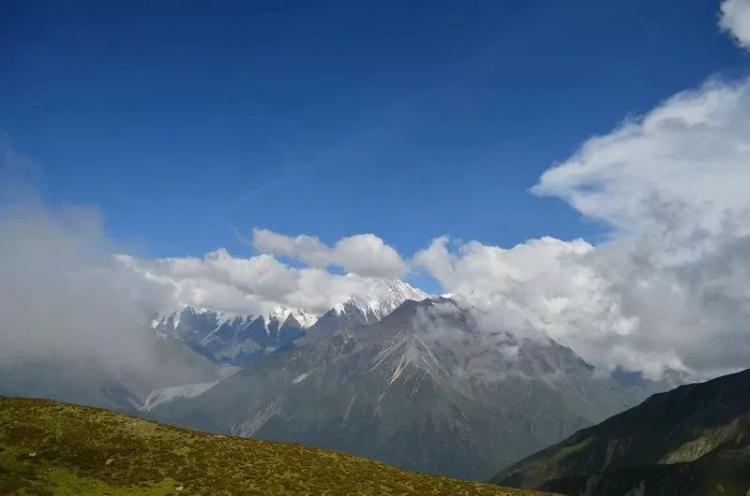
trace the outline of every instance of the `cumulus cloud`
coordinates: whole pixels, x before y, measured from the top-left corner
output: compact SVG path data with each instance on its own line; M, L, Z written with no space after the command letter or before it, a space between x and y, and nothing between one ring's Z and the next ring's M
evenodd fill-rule
M486 306L481 300L507 291L511 283L518 282L527 282L534 279L540 274L561 271L567 256L585 253L594 248L584 240L565 242L549 237L529 241L506 250L498 246L490 246L474 241L460 245L455 253L448 249L449 238L444 236L434 240L429 247L417 253L414 258L414 262L427 270L448 290L470 298L477 306Z
M305 263L317 267L325 267L332 264L331 255L331 249L316 237L307 235L300 235L293 237L280 234L267 229L263 229L255 228L252 233L252 245L258 252L285 256L303 261Z
M344 302L354 295L371 295L380 290L382 279L351 273L344 275L334 274L322 268L312 267L296 268L283 263L270 254L260 254L246 258L233 256L223 249L218 249L200 258L177 258L141 259L122 254L116 258L123 266L145 279L159 282L172 288L175 300L181 304L241 314L264 314L280 306L292 308L315 314L326 312L334 306ZM169 307L161 310L166 311L173 309Z
M396 279L406 271L407 265L396 251L374 235L366 234L342 238L331 248L315 237L303 235L292 237L279 234L266 229L254 229L253 234L253 246L258 254L247 257L234 256L220 248L201 257L142 259L123 254L116 257L120 264L145 279L156 281L172 288L175 301L185 305L243 314L264 314L280 306L293 308L318 315L356 295L368 295L378 290L381 279ZM286 256L302 262L304 267L294 267L279 260L276 256ZM347 271L345 275L329 272L328 267L336 265Z
M508 249L472 242L461 244L452 250L448 248L448 239L444 237L435 240L428 248L416 254L414 261L431 273L452 296L469 307L477 310L475 317L481 328L492 332L506 331L532 338L544 335L569 343L573 334L582 336L587 343L601 333L627 335L638 322L637 317L623 316L620 302L608 290L608 283L586 262L596 250L592 245L582 240L567 242L549 237L528 241ZM605 360L592 360L600 365L611 365ZM588 358L590 349L586 348L581 351Z
M727 220L727 213L740 212L749 206L747 189L750 179L747 157L750 152L750 84L747 79L736 83L709 82L699 89L678 94L640 119L628 121L611 133L590 139L567 161L545 172L533 190L536 194L560 197L586 216L603 220L620 230L630 232L665 229L675 230L675 225L690 230L701 227L708 234L716 234Z
M726 0L721 5L721 10L720 25L722 29L730 33L739 45L746 49L750 49L750 0Z
M315 267L337 266L349 272L368 277L380 277L390 279L402 277L407 272L407 265L395 249L373 234L361 234L343 238L332 247L327 246L316 237L305 235L293 237L282 235L266 229L253 229L253 246L258 252L290 257Z

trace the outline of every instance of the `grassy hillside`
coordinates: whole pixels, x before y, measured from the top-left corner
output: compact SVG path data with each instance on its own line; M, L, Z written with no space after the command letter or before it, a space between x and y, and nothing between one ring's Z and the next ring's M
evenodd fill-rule
M105 494L113 496L131 494L148 495L187 494L296 495L313 494L342 495L450 494L465 495L532 495L541 493L512 489L408 472L380 463L339 452L308 448L304 446L206 434L151 422L99 409L35 399L0 398L0 494L66 495Z

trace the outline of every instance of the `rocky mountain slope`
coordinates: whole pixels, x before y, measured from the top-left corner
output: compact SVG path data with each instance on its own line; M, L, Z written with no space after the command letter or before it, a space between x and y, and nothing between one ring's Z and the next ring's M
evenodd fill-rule
M42 400L0 398L0 494L125 495L207 494L214 495L289 495L313 494L344 495L465 495L530 496L542 493L500 487L408 472L380 463L338 452L309 448L303 446L211 435L158 424L101 410Z
M469 312L447 299L429 299L421 302L407 301L382 320L370 326L345 328L324 336L308 336L298 340L292 349L279 351L251 365L197 397L156 408L150 412L159 419L218 432L296 442L348 451L411 469L475 479L489 478L497 467L512 462L641 400L617 383L598 373L571 350L545 338L519 338L500 330L480 329Z
M501 472L494 480L500 483L532 488L544 488L569 495L628 496L672 496L713 495L744 496L750 492L750 369L704 383L681 386L669 392L655 395L640 405L594 426L578 432L564 441L538 453Z

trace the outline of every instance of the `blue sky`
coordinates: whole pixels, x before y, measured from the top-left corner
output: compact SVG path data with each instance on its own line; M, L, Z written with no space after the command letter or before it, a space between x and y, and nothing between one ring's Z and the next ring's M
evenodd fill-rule
M15 148L37 160L43 171L40 188L47 202L97 205L110 233L146 256L197 256L222 245L238 255L249 250L236 237L260 226L291 235L309 233L329 243L355 233L373 232L408 256L441 234L506 246L540 235L596 239L603 231L558 200L533 197L528 191L545 169L569 156L585 138L610 131L624 116L646 112L661 100L717 74L741 74L748 58L716 26L718 2L703 0L412 2L121 2L41 2L29 1L0 2L0 132Z

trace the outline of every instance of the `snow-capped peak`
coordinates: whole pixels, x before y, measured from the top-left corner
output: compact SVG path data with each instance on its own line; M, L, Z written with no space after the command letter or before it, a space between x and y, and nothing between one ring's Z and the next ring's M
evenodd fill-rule
M300 325L302 327L306 329L310 327L315 324L319 317L319 315L304 311L300 310L296 310L291 313L291 315Z
M283 324L291 316L301 327L306 328L310 327L317 321L318 315L298 309L291 309L287 307L279 306L273 308L263 316L267 322L275 319L276 320Z
M281 306L274 307L267 311L255 314L248 314L218 310L202 307L195 307L188 305L181 304L177 309L164 313L151 322L151 326L155 328L167 326L176 330L185 312L189 312L195 315L203 315L210 314L215 317L217 326L220 326L227 322L231 322L237 319L248 321L253 321L261 318L266 325L275 320L283 325L291 315L302 328L307 328L314 324L318 317L318 315L298 309L293 309Z
M380 320L389 314L407 300L421 301L429 297L428 294L400 280L394 280L372 279L366 291L352 295L348 300L333 307L334 311L340 315L355 310L361 312L369 323Z
M316 316L300 310L287 308L280 306L272 307L261 313L253 314L244 314L187 306L181 306L176 310L152 322L155 334L164 338L171 337L186 344L196 351L219 363L243 366L295 340L304 334L304 329L310 326L316 320Z

